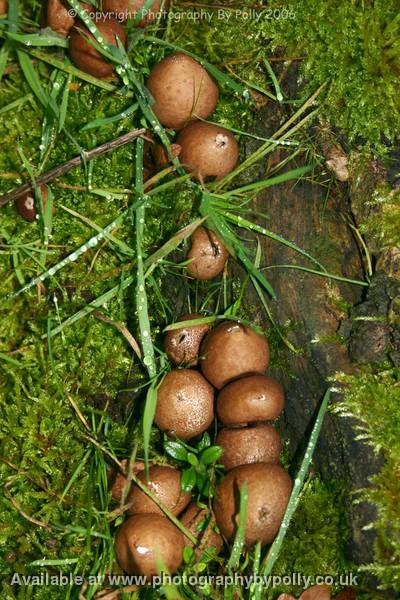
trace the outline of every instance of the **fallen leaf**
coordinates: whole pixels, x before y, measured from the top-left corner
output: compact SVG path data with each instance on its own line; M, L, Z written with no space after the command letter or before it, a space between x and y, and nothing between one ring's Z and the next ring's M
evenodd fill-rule
M330 586L326 585L315 585L303 592L299 599L300 600L330 600L331 598L330 590Z

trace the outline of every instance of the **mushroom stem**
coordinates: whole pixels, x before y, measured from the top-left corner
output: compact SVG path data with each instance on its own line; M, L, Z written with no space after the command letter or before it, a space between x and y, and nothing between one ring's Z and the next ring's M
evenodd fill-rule
M63 175L84 162L92 160L107 152L115 149L130 142L135 138L146 135L146 128L131 131L118 138L105 143L87 152L83 151L81 155L77 156L63 164L57 166L46 173L38 177L35 181L28 182L0 197L0 207L11 201L18 199L28 192L33 190L37 187Z

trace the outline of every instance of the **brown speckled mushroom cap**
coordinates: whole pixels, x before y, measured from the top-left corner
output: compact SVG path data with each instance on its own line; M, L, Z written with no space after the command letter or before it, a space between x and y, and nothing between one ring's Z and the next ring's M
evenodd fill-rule
M224 387L218 396L217 403L217 411L219 419L224 425L231 426L243 425L244 424L272 420L278 417L284 406L284 392L280 383L273 378L263 375L253 375L236 380Z
M203 339L210 329L210 324L203 324L199 325L188 326L173 330L167 332L164 342L164 348L170 360L177 366L193 366L197 365L200 346ZM195 313L183 315L179 319L179 321L187 321L201 318L205 315Z
M35 199L35 191L29 191L21 197L15 201L15 205L18 212L24 219L30 222L34 222L36 218ZM41 192L43 209L45 208L47 199L47 194L48 190L46 185L40 185ZM53 208L53 213L55 212Z
M145 6L147 0L102 0L101 3L102 11L107 14L123 22L129 19L135 19L139 10ZM145 14L138 24L140 26L145 26L151 24L157 19L160 12L162 0L154 0L153 4L145 10ZM167 1L164 5L164 9L167 9Z
M180 129L189 121L197 117L206 119L215 108L218 100L219 92L217 85L204 68L195 60L183 53L177 52L166 57L154 67L147 82L147 86L155 101L151 107L161 123L168 128Z
M126 573L134 575L143 575L150 578L158 574L157 563L160 559L170 574L176 572L182 563L184 543L184 537L177 527L165 517L157 514L137 514L126 520L118 529L115 540L115 549L118 562L120 566Z
M229 382L237 378L246 376L251 374L264 373L269 363L269 346L266 338L249 327L228 320L215 328L205 337L200 350L200 364L203 374L216 388L220 389Z
M190 439L204 432L212 423L214 416L214 390L205 378L197 371L190 369L174 369L166 376L159 387L155 418L155 422L160 429L170 435L174 435L185 440Z
M260 423L254 426L239 428L225 428L221 430L215 440L215 444L223 448L223 452L219 461L228 470L241 465L264 462L277 464L279 460L281 448L281 441L279 433L273 426L264 423Z
M249 546L259 541L263 544L271 543L279 530L290 496L292 487L291 478L281 466L273 464L257 463L258 464L243 465L232 469L217 488L217 499L214 504L214 511L217 523L223 535L229 540L233 540L237 529L237 516L239 512L240 493L243 483L247 481L247 492L248 496L246 525L245 532L245 544Z
M125 490L125 487L127 487L127 476L124 474L127 470L130 462L126 459L121 460L121 461L121 469L115 470L110 473L110 477L111 493L113 499L117 501L121 500L124 490L128 494L131 486L129 486L129 489ZM132 474L136 475L140 472L145 468L145 463L140 461L136 461L132 466Z
M72 29L69 47L70 56L75 65L82 70L97 78L108 78L113 74L114 70L113 64L107 61L84 37L95 40L85 26L80 24ZM110 45L116 45L116 37L118 37L124 46L126 42L126 35L122 26L117 20L104 16L96 16L93 21L104 38L106 43Z
M187 266L187 274L198 280L209 280L214 278L221 274L224 268L229 255L227 250L214 232L203 227L198 227L191 237L191 247L187 255L187 259L191 261Z
M169 466L157 466L150 467L149 472L149 480L147 480L145 471L140 472L137 477L157 498L162 503L175 515L179 515L189 503L191 497L190 493L181 491L181 472L178 470ZM162 510L135 484L133 484L127 502L130 506L128 510L128 514L143 513L149 513L164 514Z
M198 121L191 123L181 131L177 138L176 142L181 148L179 157L180 161L187 171L192 173L194 177L206 183L222 179L234 169L238 161L239 155L239 146L233 134L228 130L218 125L211 124Z
M223 542L222 538L215 530L213 526L213 521L210 517L209 511L200 507L194 502L192 502L185 511L180 519L183 525L196 537L198 541L195 548L195 555L198 560L204 551L211 548L215 548L217 554L220 552L223 546ZM185 540L185 545L189 547L193 547L193 544L189 540Z

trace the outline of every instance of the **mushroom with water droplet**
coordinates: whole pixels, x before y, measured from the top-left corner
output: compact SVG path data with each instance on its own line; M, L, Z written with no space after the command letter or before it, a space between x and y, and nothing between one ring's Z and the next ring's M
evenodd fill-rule
M30 222L35 221L37 214L35 206L35 195L34 191L29 191L15 201L15 205L18 212L24 219ZM43 210L45 209L46 205L48 190L47 186L43 185L40 186L42 202ZM53 215L55 211L53 206Z
M115 550L117 559L120 566L126 573L134 575L143 575L150 578L158 574L160 562L169 573L173 573L177 571L183 561L183 550L185 543L184 537L180 530L165 517L158 514L136 514L125 521L117 531L115 542Z
M102 79L111 77L114 71L113 65L92 45L86 40L95 41L94 37L84 25L77 25L72 31L70 40L69 49L70 55L72 60L77 67L95 77ZM103 15L97 15L92 20L98 29L100 34L104 37L104 41L109 45L117 46L117 37L124 46L126 42L126 35L122 26L117 20Z
M191 497L190 493L181 491L181 472L173 467L161 465L154 465L149 468L149 478L147 479L145 471L141 471L136 478L147 487L163 505L167 507L174 515L178 515L183 511L190 501ZM160 507L139 488L137 484L133 484L126 503L129 504L128 514L145 513L164 514Z

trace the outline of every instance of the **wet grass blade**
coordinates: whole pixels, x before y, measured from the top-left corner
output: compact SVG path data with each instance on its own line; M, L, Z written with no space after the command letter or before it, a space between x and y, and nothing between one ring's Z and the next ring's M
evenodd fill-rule
M291 170L282 174L265 180L261 180L251 184L237 188L223 194L224 197L228 197L235 195L245 194L249 192L258 192L269 187L283 183L291 180L300 178L314 169L316 165L314 164Z
M321 403L315 422L305 453L301 466L295 478L292 492L280 529L261 566L262 576L266 577L271 574L274 565L278 557L291 520L298 505L301 491L310 466L315 449L330 399L331 391L328 389Z
M99 128L107 126L124 119L130 116L136 112L138 108L138 103L135 103L130 106L119 113L115 115L109 117L99 118L92 121L88 123L82 127L81 131L89 130L90 129Z
M298 265L282 264L279 264L266 267L264 270L268 270L280 268L300 270L305 272L326 278L351 284L360 286L369 287L369 283L340 276L329 273L324 271L324 272L319 271Z
M238 568L241 554L244 544L247 515L248 495L247 488L247 482L245 481L242 486L240 492L240 503L238 528L236 534L230 557L228 561L228 568L233 569Z

